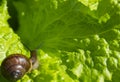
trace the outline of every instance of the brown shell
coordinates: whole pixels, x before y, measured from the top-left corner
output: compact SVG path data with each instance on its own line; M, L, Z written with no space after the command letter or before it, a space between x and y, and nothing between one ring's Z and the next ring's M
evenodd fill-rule
M13 54L4 59L1 65L1 72L4 77L9 80L15 80L15 81L23 77L26 72L28 72L31 67L31 63L27 57L23 55L19 54Z

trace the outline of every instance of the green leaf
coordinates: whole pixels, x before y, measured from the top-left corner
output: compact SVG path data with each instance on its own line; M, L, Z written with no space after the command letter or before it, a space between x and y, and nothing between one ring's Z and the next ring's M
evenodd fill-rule
M95 6L99 8L96 10L90 10L90 8L85 5L81 3L83 1L75 0L30 0L21 0L19 1L14 1L14 3L15 7L18 12L18 18L19 24L20 24L17 32L21 39L30 49L34 49L39 47L46 51L50 51L50 49L55 49L53 50L60 49L66 49L66 48L71 50L79 46L75 45L73 39L78 38L83 38L96 34L100 34L104 32L108 31L112 29L117 25L119 24L120 18L119 14L115 13L119 10L118 9L110 0L103 1L105 0L99 1L94 1L97 2L93 4L99 3ZM106 3L109 6L105 6ZM105 7L105 8L103 7L104 5Z

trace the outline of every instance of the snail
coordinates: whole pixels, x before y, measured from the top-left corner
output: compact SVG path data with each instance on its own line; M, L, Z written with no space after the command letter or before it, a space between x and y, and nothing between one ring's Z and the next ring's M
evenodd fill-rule
M21 54L14 54L10 55L4 59L1 65L1 73L3 76L5 78L10 81L16 81L20 79L28 72L32 69L36 68L34 67L37 61L36 50L32 50L34 51L31 51L31 56L32 57L28 58L25 56Z

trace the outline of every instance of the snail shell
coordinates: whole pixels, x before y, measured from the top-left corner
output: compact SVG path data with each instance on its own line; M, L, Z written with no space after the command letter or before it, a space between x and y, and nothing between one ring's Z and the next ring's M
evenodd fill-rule
M33 55L31 52L31 56L32 57L28 58L25 56L21 54L13 54L9 56L4 59L1 65L1 72L4 77L8 80L15 81L22 78L25 74L27 72L30 70L31 70L33 64L36 62L37 58L35 53L35 51Z

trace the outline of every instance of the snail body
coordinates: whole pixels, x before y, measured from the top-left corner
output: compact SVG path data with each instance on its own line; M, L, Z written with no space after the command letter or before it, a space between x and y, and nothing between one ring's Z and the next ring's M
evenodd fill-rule
M4 77L8 80L15 81L23 77L27 72L31 70L33 65L34 65L37 60L36 52L34 51L33 51L31 52L31 56L32 57L28 58L25 56L21 54L13 54L9 56L4 59L1 65L1 72L3 76ZM33 53L34 52L34 55Z

